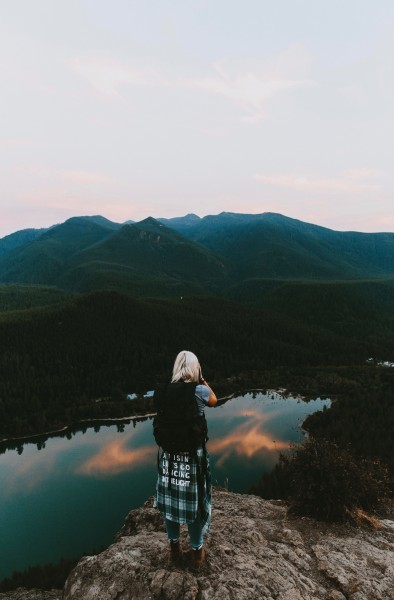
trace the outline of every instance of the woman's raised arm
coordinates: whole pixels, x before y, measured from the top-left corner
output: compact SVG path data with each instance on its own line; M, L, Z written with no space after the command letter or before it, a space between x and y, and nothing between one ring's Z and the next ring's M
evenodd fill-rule
M215 394L209 385L204 378L201 378L201 383L206 386L210 391L210 395L207 404L208 406L212 407L216 406L217 402L217 398Z

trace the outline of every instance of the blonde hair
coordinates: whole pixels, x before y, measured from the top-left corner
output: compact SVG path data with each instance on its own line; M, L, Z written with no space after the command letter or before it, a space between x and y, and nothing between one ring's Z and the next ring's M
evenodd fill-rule
M184 350L179 353L176 358L173 369L172 379L172 383L181 381L190 382L199 382L201 375L201 369L200 364L195 354L189 351Z

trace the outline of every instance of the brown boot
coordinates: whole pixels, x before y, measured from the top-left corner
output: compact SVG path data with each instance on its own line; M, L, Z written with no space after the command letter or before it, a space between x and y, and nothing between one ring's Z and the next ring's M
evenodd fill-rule
M182 556L183 554L179 539L176 542L172 541L169 542L169 553L168 560L169 564L178 565L182 562Z
M191 564L192 568L196 569L200 569L203 564L205 560L205 550L203 546L199 549L192 549L191 552Z

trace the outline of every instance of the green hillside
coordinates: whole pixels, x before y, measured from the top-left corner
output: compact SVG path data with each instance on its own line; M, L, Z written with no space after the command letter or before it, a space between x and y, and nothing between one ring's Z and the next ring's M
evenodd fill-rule
M394 276L394 233L375 233L339 232L293 219L274 213L265 213L258 215L245 215L233 213L222 213L218 215L205 217L192 225L175 220L169 224L187 236L214 251L233 264L237 268L239 281L255 277L289 279L341 279Z
M32 241L42 235L46 230L45 228L41 229L36 229L30 228L15 232L0 239L0 256L5 254L11 251Z
M114 289L131 291L134 295L170 296L187 294L191 295L204 293L205 288L214 290L229 279L229 270L221 259L205 248L195 243L172 229L168 228L154 219L149 218L139 223L126 225L102 242L89 247L74 256L67 264L66 268L57 280L57 284L61 287L83 291L98 289Z
M55 284L56 280L68 261L74 254L79 252L86 247L101 241L113 233L120 226L102 217L74 217L59 225L52 227L35 239L21 245L0 257L0 282L9 283Z
M121 226L99 217L70 219L63 224L50 229L37 240L20 247L0 259L0 282L11 282L56 285L63 289L87 292L92 290L109 289L129 292L136 296L150 296L169 297L199 294L217 290L230 281L231 268L220 258L207 249L151 218L146 219L140 223Z

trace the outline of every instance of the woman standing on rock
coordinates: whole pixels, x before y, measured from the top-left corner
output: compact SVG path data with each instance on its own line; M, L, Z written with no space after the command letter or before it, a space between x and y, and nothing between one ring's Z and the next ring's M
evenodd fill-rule
M207 439L207 427L204 410L205 406L214 407L217 403L217 397L203 377L198 359L192 352L182 351L177 356L174 364L171 382L157 387L154 398L157 412L154 422L154 433L156 441L162 450L158 463L158 477L156 491L156 506L164 517L170 550L169 554L170 562L177 564L182 561L182 550L179 539L181 524L187 524L191 548L191 563L194 568L199 568L205 560L205 551L203 547L203 534L209 531L211 512L211 478L209 464L209 456L205 446Z

